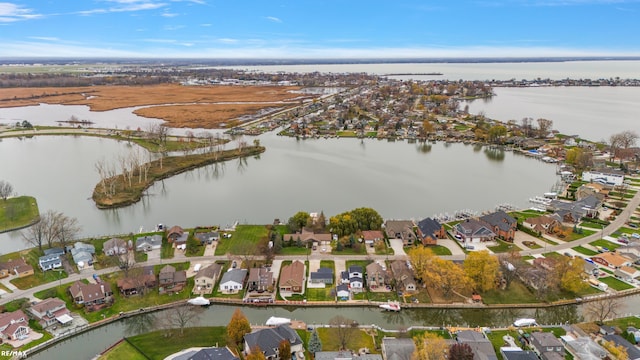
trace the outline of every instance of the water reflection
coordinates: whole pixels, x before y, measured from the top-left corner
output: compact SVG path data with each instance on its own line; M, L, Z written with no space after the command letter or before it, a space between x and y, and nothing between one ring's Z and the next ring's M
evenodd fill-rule
M477 143L473 145L473 150L474 152L478 152L482 150L483 146L482 144Z
M485 155L488 159L494 161L502 162L505 158L505 153L504 149L497 147L489 147L484 150Z
M432 150L432 146L430 144L426 143L421 143L416 147L419 153L428 153Z

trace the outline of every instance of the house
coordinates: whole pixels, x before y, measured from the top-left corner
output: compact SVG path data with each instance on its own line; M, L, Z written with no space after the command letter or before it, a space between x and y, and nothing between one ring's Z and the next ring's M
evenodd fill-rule
M544 332L532 332L530 339L531 345L536 353L540 356L542 360L549 360L557 358L561 358L564 359L565 353L565 349L561 341L552 334L554 333ZM560 357L556 356L560 354ZM556 353L555 355L552 353Z
M508 242L513 242L515 236L515 232L517 228L517 220L509 215L505 212L501 210L480 217L479 220L489 225L491 230L499 237Z
M110 256L126 254L128 250L126 241L122 239L118 238L112 238L108 240L103 244L103 251L105 255Z
M292 234L284 234L282 238L284 242L297 243L299 239L303 246L308 246L309 244L312 246L329 246L333 236L329 233L316 233L305 228L303 228L300 232Z
M534 217L528 218L524 220L522 226L539 234L547 233L545 234L552 234L557 228L561 226L562 220L559 215L555 214L553 215L545 215Z
M219 291L226 294L235 294L243 290L244 286L245 279L247 275L247 269L232 269L224 273L220 282Z
M383 356L385 360L408 360L412 359L412 355L416 349L414 341L410 338L394 338L384 337L382 340L381 348Z
M377 262L372 262L366 266L366 278L367 286L371 289L376 289L379 287L384 287L389 284L389 277L387 273L386 268L383 268L381 264Z
M279 359L278 349L281 342L285 341L289 342L292 355L291 358L297 358L296 353L304 353L303 343L297 332L292 329L287 325L280 325L280 326L268 328L260 329L244 335L244 352L249 355L253 349L259 348L263 353L266 359L271 360Z
M82 304L90 311L96 310L109 304L113 300L112 296L113 294L109 283L102 282L97 284L89 283L90 284L85 284L79 281L77 281L71 285L68 290L75 304Z
M310 282L313 283L322 283L326 285L330 285L333 284L334 278L333 268L327 268L321 267L315 272L311 272L310 275Z
M596 171L584 171L582 174L582 181L589 182L593 182L609 186L621 186L624 182L624 173L620 172L606 171L608 172Z
M613 269L617 269L624 266L631 266L632 264L631 260L628 258L619 254L610 252L605 252L591 257L591 260L601 265L609 267Z
M219 232L215 231L209 231L211 232L198 233L194 234L194 237L199 240L199 241L201 245L211 244L215 241L217 241L221 238Z
M138 237L135 241L136 251L142 251L146 252L154 250L161 249L162 243L162 235L155 235Z
M17 311L10 312L0 313L0 337L4 340L19 340L24 339L28 336L29 332L28 319L22 310L15 310Z
M295 260L290 264L283 267L281 271L279 286L280 291L287 293L300 294L304 293L305 273L305 264L298 260Z
M436 245L438 239L442 239L446 238L446 233L443 225L439 223L436 219L429 218L425 218L417 223L418 232L418 236L423 245Z
M459 223L454 226L454 232L459 240L466 243L478 243L482 242L493 241L496 235L490 228L487 224L476 219L467 219Z
M62 261L59 254L52 254L50 255L46 255L39 257L38 264L40 268L44 271L51 270L53 269L62 267Z
M66 307L65 302L58 298L47 298L28 308L28 312L32 314L35 320L44 328L58 324L64 325L69 324L72 320L70 312Z
M362 238L365 244L372 247L377 243L383 240L384 236L385 235L381 232L383 231L375 230L364 230L366 231L362 231Z
M539 359L535 352L528 350L523 350L519 348L504 348L504 347L500 349L500 353L504 360L539 360Z
M234 355L228 347L212 347L208 348L199 348L201 349L187 351L186 353L180 352L180 356L171 356L167 357L177 360L241 360L236 356Z
M336 297L339 299L343 300L347 300L350 298L350 294L349 287L347 284L341 284L336 287Z
M87 265L93 265L93 260L95 253L95 246L88 244L80 242L76 242L70 250L72 256L75 263L80 267L80 264Z
M194 280L194 285L193 292L200 295L205 294L211 294L215 285L215 284L219 277L222 269L222 264L214 263L202 269L195 275Z
M6 262L0 264L0 269L9 275L16 275L20 278L27 276L34 275L34 270L32 266L26 263L24 259L20 258L18 259L13 259ZM5 276L0 276L1 277Z
M498 360L497 356L490 341L486 338L484 334L480 332L471 330L463 330L456 333L456 342L463 344L468 344L471 348L474 354L474 359L493 360Z
M417 237L413 230L414 225L412 221L394 220L387 220L384 227L388 239L401 239L403 243L403 246L408 246L413 245L417 238Z
M152 266L148 266L140 271L136 271L130 272L128 276L117 280L117 287L120 293L125 296L134 295L140 293L144 293L145 289L150 289L155 287L157 283L155 275Z
M53 247L55 248L44 249L43 251L45 256L51 256L55 255L59 256L63 256L65 253L64 249L57 247Z
M256 268L250 268L249 275L247 283L247 287L248 291L255 291L260 292L269 291L269 292L273 291L274 280L273 279L273 273L268 268L264 267L260 267Z
M173 243L177 245L186 244L186 242L188 238L189 233L184 231L180 226L174 226L167 230L167 238L169 243Z
M624 281L629 282L633 282L635 278L639 277L640 275L640 270L634 267L628 266L621 266L621 267L615 270L614 272L614 276Z
M574 338L570 336L563 336L562 339L568 351L574 355L574 358L581 359L603 359L607 357L608 352L594 341L594 340L586 336L582 337Z
M417 290L417 284L415 280L413 270L408 267L407 261L400 260L396 260L391 263L392 278L395 280L396 286L396 290L401 291L408 292L412 292Z
M625 348L628 356L628 360L640 360L640 349L639 349L627 340L621 336L616 334L606 334L608 335L603 335L603 339L607 341L613 342L617 346L621 346Z
M598 217L598 212L601 206L601 201L596 195L591 195L577 201L572 202L568 202L560 200L552 200L547 209L554 211L562 220L562 222L577 223L584 217Z
M174 267L170 265L165 265L160 271L158 277L159 294L170 293L175 293L179 292L183 289L186 284L186 270L177 271Z

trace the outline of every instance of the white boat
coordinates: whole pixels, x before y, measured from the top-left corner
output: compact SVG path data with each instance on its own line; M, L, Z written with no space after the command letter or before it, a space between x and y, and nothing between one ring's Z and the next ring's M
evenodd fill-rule
M188 304L202 306L210 305L210 300L207 299L201 296L194 298L187 301Z
M385 310L388 311L396 311L396 312L401 310L400 303L396 301L389 301L388 303L379 305L380 308Z
M537 324L535 319L529 318L522 318L514 321L513 325L517 327L534 326L538 325Z
M280 317L271 316L266 322L265 325L270 326L277 326L281 325L290 324L291 323L291 319Z

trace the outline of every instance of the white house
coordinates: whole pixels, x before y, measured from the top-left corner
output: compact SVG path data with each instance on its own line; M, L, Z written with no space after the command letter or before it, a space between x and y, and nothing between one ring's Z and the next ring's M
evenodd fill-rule
M621 186L624 182L624 175L616 173L609 172L605 173L606 172L592 171L584 171L582 175L582 180L588 182L592 182L599 183L603 185L617 186Z
M342 299L349 299L350 295L350 293L348 285L344 284L341 284L336 287L336 294L337 298Z
M53 255L45 255L40 257L38 263L40 268L44 271L62 267L62 262L59 255L55 254L51 254Z
M247 269L231 269L224 274L220 282L219 288L220 292L228 294L234 294L240 292L244 287L244 281L247 275Z
M158 249L160 249L162 244L162 237L159 235L154 235L150 236L146 236L140 237L136 239L136 251L142 251L146 252Z

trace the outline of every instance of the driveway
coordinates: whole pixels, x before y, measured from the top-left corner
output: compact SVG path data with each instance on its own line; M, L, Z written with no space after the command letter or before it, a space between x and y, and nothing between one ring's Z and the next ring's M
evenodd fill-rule
M454 240L450 239L438 239L436 243L440 246L446 247L450 251L452 255L464 255L464 251L462 249Z
M397 256L398 255L402 255L406 256L406 254L404 250L403 243L401 239L389 239L390 247L394 250L394 254Z

